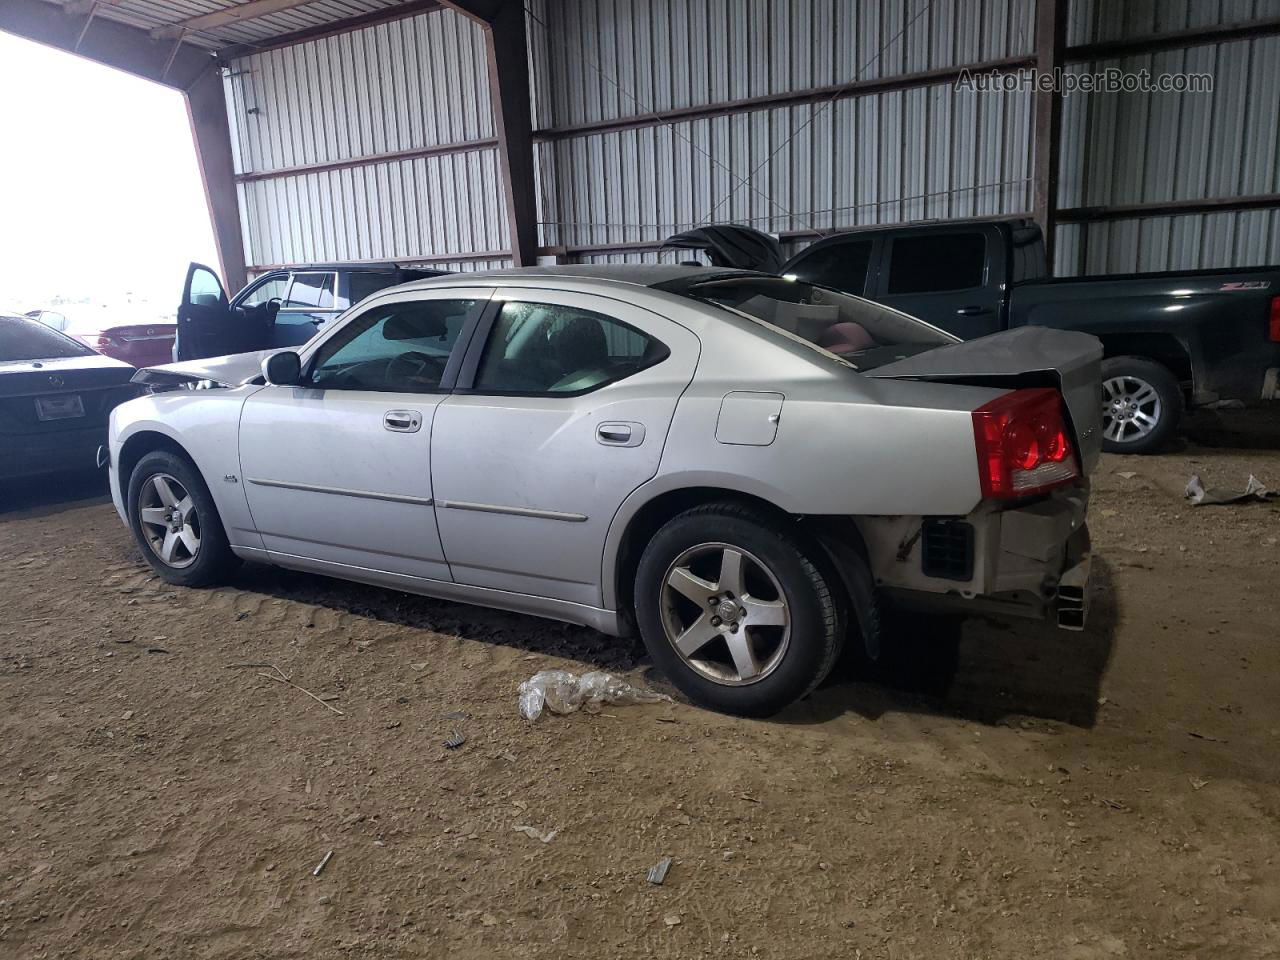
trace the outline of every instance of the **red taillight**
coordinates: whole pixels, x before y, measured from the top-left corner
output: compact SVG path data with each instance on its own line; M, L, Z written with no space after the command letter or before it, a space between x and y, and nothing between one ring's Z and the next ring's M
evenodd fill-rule
M1269 328L1269 339L1273 342L1280 343L1280 295L1272 298L1270 305Z
M983 498L1016 498L1040 492L1078 477L1076 461L1058 392L1050 388L1019 389L992 401L972 413Z
M99 348L112 346L114 342L110 337L104 334L100 334L95 339L94 347L95 346Z

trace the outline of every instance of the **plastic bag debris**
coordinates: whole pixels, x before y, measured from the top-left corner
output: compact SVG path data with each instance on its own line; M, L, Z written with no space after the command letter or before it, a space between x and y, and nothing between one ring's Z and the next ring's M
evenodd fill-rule
M1225 505L1256 500L1265 502L1280 497L1280 493L1272 492L1253 475L1249 476L1245 490L1241 492L1229 491L1218 488L1206 489L1203 485L1199 474L1193 474L1190 478L1185 491L1185 495L1193 505Z
M545 709L563 715L582 709L592 713L598 712L603 704L616 705L643 704L670 701L670 697L660 693L635 687L624 680L602 671L591 671L578 676L568 671L555 669L539 672L519 685L519 713L525 720L535 720Z
M558 828L543 832L530 825L515 825L513 830L524 834L532 839L538 840L545 844L550 843L558 834Z

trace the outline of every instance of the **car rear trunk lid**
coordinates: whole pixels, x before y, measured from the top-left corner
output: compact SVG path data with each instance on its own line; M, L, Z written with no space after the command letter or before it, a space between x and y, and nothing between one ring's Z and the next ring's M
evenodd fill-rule
M866 372L868 376L879 378L910 379L1013 388L1050 385L1056 387L1064 397L1084 473L1090 473L1097 465L1101 451L1101 342L1091 335L1042 327L1025 327L926 351Z

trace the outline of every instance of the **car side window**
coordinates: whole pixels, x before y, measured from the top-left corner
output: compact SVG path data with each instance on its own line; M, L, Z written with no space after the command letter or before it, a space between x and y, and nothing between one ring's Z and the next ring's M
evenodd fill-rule
M472 300L427 300L390 303L372 307L349 322L317 351L312 363L308 380L310 387L325 389L417 393L427 393L438 390L451 353L476 301Z
M283 299L287 289L289 279L287 275L281 276L268 277L260 281L248 290L241 299L238 305L243 308L251 308L260 306L274 299Z
M939 292L968 289L982 286L986 256L986 239L983 233L974 231L936 235L895 237L892 241L887 294L906 294Z
M334 273L297 273L292 276L292 281L282 304L282 308L309 308L326 310L334 308Z
M855 295L860 295L864 292L871 252L871 241L860 241L834 244L820 248L799 261L788 272L805 281Z
M484 346L474 384L475 392L553 396L580 394L622 379L665 359L670 351L659 341L614 318L583 309L551 304L508 302L503 305Z

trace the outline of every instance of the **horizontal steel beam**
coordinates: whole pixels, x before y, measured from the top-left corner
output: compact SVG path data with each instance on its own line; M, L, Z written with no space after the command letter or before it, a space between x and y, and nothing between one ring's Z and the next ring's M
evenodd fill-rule
M1280 16L1252 21L1239 22L1212 27L1201 27L1152 35L1136 39L1097 42L1068 47L1066 51L1067 62L1096 61L1152 52L1280 34Z
M1035 65L1035 57L1029 54L1025 56L995 59L961 66L929 70L773 94L668 110L641 115L540 129L534 133L535 139L556 140L592 133L610 132L684 121L717 117L797 105L817 103L917 87L956 82L965 71L972 73L1006 72Z
M444 5L438 0L409 0L404 3L274 37L257 43L236 44L221 48L216 52L220 60L227 61L257 53L283 48L330 37L440 9Z
M430 146L409 150L369 155L342 160L292 166L261 171L238 174L235 181L243 183L325 172L434 156L467 152L497 147L497 138L485 138Z
M1232 196L1172 201L1085 207L1063 208L1058 211L1058 222L1063 223L1081 223L1208 213L1236 212L1280 207L1280 193Z
M174 36L186 32L204 31L223 26L247 22L261 17L283 12L306 5L315 0L248 0L236 5L193 17L175 21L153 29L152 34L158 36Z

